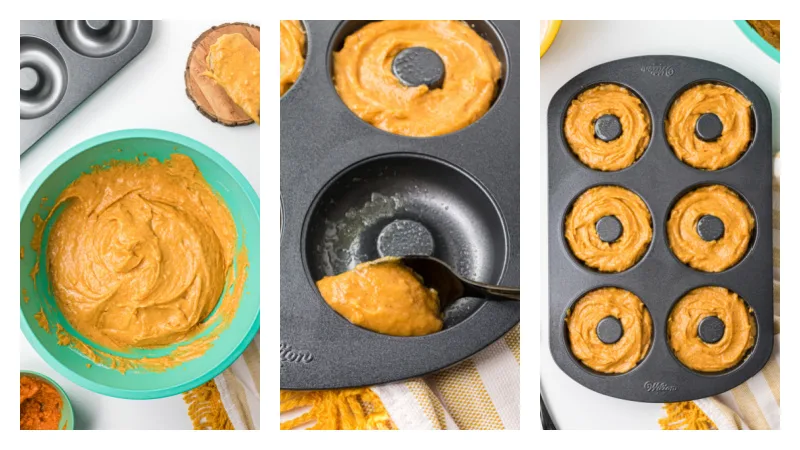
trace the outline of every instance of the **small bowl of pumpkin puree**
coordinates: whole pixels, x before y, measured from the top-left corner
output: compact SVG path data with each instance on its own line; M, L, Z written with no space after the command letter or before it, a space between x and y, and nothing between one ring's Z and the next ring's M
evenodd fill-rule
M121 130L94 137L66 151L39 175L22 198L20 224L20 301L21 329L32 346L52 368L74 383L100 394L131 399L150 399L180 394L207 381L229 366L249 345L259 326L259 282L259 254L259 199L249 183L231 163L207 146L181 135L159 130Z
M74 413L69 398L62 388L50 378L32 371L20 371L20 430L74 430Z

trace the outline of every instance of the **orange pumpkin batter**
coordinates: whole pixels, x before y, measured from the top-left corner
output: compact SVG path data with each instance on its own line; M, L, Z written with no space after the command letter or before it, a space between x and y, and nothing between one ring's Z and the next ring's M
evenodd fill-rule
M616 171L629 167L641 157L650 142L651 126L649 114L641 100L624 87L612 84L603 84L584 91L572 101L567 111L563 127L564 135L571 150L581 162L592 169L606 171ZM616 139L606 142L595 136L595 122L604 115L612 115L618 117L623 133Z
M385 258L377 261L360 264L352 270L336 276L325 277L317 282L320 293L327 303L336 311L354 324L379 333L400 336L416 336L430 334L441 330L443 325L437 291L424 287L421 279L417 274L394 258Z
M668 319L667 327L669 344L675 355L682 363L691 369L703 372L718 372L731 368L743 360L755 343L756 331L756 323L751 310L737 294L725 288L716 286L708 286L694 289L683 297L674 307ZM725 325L725 330L721 339L713 344L704 342L698 335L698 328L701 321L710 315L719 318Z
M733 88L710 83L706 83L688 89L677 98L670 108L665 125L667 139L675 154L680 160L695 168L707 170L718 170L729 166L738 160L747 149L752 139L751 102ZM696 123L700 116L707 113L716 114L723 126L722 135L714 141L706 142L695 135Z
M260 51L249 40L239 33L221 35L215 43L211 45L207 58L208 71L204 73L224 89L233 102L237 105L251 118L258 124L260 120Z
M566 321L571 351L585 365L596 371L604 373L625 373L634 368L646 355L650 347L652 338L652 319L643 302L631 292L613 287L605 287L589 292L580 299L567 314ZM599 322L607 317L613 317L619 320L623 329L622 337L614 344L607 344L600 340L596 330Z
M246 257L238 261L237 274L233 273L237 233L230 211L212 190L189 157L176 154L163 163L153 158L141 163L115 162L110 167L81 176L60 194L52 210L64 209L50 229L47 250L47 268L52 292L61 311L74 329L93 342L109 348L123 350L134 347L160 347L182 342L204 329L204 321L219 302L218 314L233 316L245 277ZM170 358L176 361L197 356L207 349L209 342L202 339L193 347L179 347ZM79 346L58 325L59 343ZM50 215L36 231L40 240L46 222L50 220ZM39 243L35 237L32 247L39 252Z
M465 127L476 121L488 111L496 95L498 82L501 76L501 65L490 44L464 22L451 20L437 21L410 21L401 20L372 22L346 38L343 48L334 54L334 78L335 86L344 103L361 119L385 131L406 136L432 136L450 133ZM445 77L442 88L430 90L426 85L411 87L402 84L392 72L392 64L395 56L401 51L411 47L425 47L437 53L445 66Z
M304 53L306 38L303 28L299 20L280 20L280 95L282 96L296 82L300 75L304 66Z

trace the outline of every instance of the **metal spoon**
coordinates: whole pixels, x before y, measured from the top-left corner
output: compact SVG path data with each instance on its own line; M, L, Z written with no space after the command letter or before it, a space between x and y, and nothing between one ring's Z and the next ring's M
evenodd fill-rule
M436 290L439 296L440 304L443 309L457 300L464 297L471 297L499 301L520 301L520 289L474 282L461 277L454 272L447 264L436 258L428 256L411 256L398 257L399 261L411 269L423 278L425 285Z

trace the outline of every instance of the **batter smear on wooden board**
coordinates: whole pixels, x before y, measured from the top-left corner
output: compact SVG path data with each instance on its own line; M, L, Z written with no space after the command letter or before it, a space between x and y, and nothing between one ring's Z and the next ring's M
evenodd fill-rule
M247 95L251 104L257 103L250 112L245 112L243 99L233 99L234 93L226 91L226 86L233 88L246 81L245 89L249 90L256 89L260 90L260 27L244 23L227 23L205 30L192 44L191 51L188 57L184 74L187 95L200 113L212 121L227 126L244 126L254 123L253 115L260 117L260 95ZM250 43L223 40L223 54L210 57L212 49L221 37L239 35ZM241 68L233 73L236 79L222 80L228 76L220 73L218 78L223 84L219 84L212 73L230 66L229 61ZM242 45L241 51L229 51L235 48L231 44ZM257 77L254 70L258 70Z

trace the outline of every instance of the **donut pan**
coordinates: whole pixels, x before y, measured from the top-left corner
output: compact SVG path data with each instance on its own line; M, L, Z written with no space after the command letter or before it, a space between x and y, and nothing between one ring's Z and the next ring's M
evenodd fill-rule
M152 21L122 20L117 21L93 20L31 21L21 20L20 28L20 155L24 152L82 102L144 49L152 33Z
M679 56L642 56L614 61L591 68L566 83L553 97L548 108L549 270L549 334L551 354L560 368L580 384L606 395L640 402L673 402L702 398L729 390L756 374L770 357L773 343L772 240L771 208L772 204L771 172L772 168L771 112L768 100L760 88L737 72L713 62ZM680 363L667 344L666 324L672 307L685 294L694 288L709 285L721 286L736 292L752 308L757 325L756 343L749 355L737 366L721 373L710 374L693 371ZM665 137L664 121L673 100L686 89L703 82L714 82L733 87L751 101L754 132L750 147L738 161L725 169L714 171L699 170L682 163L674 154ZM646 253L636 265L620 273L600 273L584 265L573 256L564 236L564 221L573 201L587 189L599 185L618 185L637 193L647 205L652 216L653 238ZM682 263L671 253L665 231L671 207L681 196L697 186L720 183L734 190L749 204L756 222L750 249L738 264L720 273L700 272ZM640 159L630 167L616 172L600 172L584 166L569 149L561 129L570 101L586 89L601 83L614 83L628 88L644 102L651 118L651 142ZM648 309L653 321L653 338L650 350L637 367L624 374L611 375L597 373L583 365L571 352L565 325L567 310L588 291L608 285L634 292Z
M431 254L449 263L463 276L485 282L518 287L520 279L519 244L519 30L519 21L465 21L492 44L505 69L498 95L491 109L478 121L459 131L439 137L415 138L390 134L362 121L348 109L337 94L332 81L332 52L340 50L345 37L369 21L303 21L307 37L306 64L298 81L281 99L281 204L280 333L281 389L328 389L379 384L423 375L458 363L498 339L520 321L519 304L462 299L445 310L445 329L423 337L396 337L375 333L351 324L326 304L315 287L316 280L351 269L355 264L388 255Z

